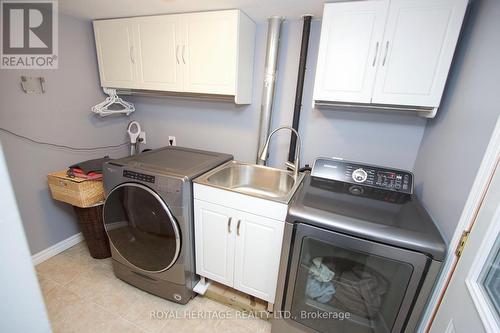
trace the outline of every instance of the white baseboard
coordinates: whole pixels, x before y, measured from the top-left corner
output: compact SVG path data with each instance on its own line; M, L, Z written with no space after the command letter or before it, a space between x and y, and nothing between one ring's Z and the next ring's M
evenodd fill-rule
M32 261L35 266L51 258L56 255L77 244L83 241L83 236L81 232L74 235L52 246L33 255L32 256Z

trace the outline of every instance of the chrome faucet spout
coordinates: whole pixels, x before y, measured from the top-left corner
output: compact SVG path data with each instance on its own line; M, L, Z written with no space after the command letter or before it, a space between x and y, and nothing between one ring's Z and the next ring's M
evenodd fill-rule
M293 164L286 162L286 166L291 169L294 173L294 177L295 181L298 179L298 175L300 166L300 153L301 139L298 131L293 128L289 126L281 126L272 131L268 137L264 146L260 154L259 153L260 159L265 166L268 156L269 144L272 136L277 132L281 130L286 129L290 130L294 134L295 134L297 139L297 143L295 151L295 159Z

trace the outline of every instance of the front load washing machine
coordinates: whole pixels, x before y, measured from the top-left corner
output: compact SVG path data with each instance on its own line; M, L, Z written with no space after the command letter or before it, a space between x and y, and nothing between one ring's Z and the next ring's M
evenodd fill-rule
M194 255L192 179L232 159L231 155L177 147L165 147L129 157L108 162L104 166L103 171L106 196L103 212L104 225L111 244L113 270L117 277L143 290L178 303L185 304L194 296L193 289L196 282Z

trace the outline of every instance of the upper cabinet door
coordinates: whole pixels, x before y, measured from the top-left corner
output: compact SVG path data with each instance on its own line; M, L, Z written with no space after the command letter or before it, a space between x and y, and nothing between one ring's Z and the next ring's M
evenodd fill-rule
M239 11L235 10L230 11L195 13L182 15L185 32L185 42L181 48L181 56L184 67L184 92L229 95L236 95L236 73L238 53L238 19Z
M274 304L277 283L279 264L284 227L284 222L279 221L244 212L240 212L240 217L236 225L236 238L234 284L234 288Z
M138 79L141 89L155 90L182 91L182 73L180 48L182 43L180 26L179 15L162 15L164 16L141 17L134 19L135 25L135 40L137 44L138 68Z
M336 101L362 103L370 103L377 66L379 61L385 22L388 6L388 1L359 1L346 3L331 3L325 4L323 19L314 95L314 100L321 101Z
M101 84L102 87L121 88L135 88L137 85L136 80L137 76L136 71L136 50L133 40L133 25L131 19L118 19L114 20L102 20L93 22L96 44Z
M382 50L382 61L377 78L372 103L438 107L440 102L459 35L468 0L392 0L390 8Z

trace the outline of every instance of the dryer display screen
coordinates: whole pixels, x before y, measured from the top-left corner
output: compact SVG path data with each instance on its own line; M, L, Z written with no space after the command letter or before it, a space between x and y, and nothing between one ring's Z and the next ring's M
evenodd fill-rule
M123 173L123 177L146 182L153 183L155 182L155 176L139 173L127 170L124 170Z

